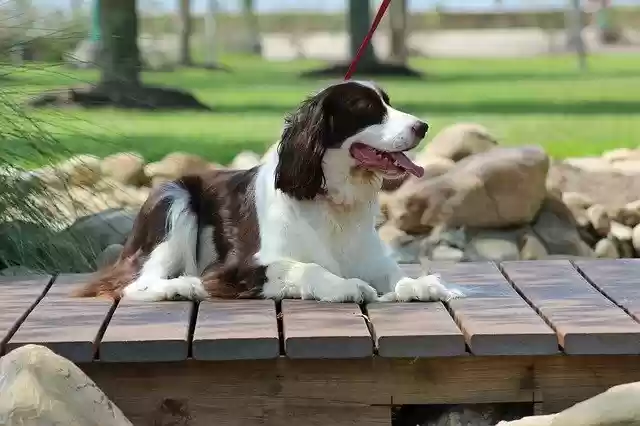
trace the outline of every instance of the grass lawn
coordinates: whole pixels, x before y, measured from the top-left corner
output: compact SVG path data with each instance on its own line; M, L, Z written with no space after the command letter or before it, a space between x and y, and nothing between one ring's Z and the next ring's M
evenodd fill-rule
M393 105L427 119L431 126L430 138L446 125L462 121L473 121L486 125L505 144L540 144L555 157L593 155L618 147L637 147L640 141L640 56L591 56L589 73L578 74L574 57L466 60L416 59L410 65L428 74L424 80L380 79L379 83L388 90ZM182 88L194 92L200 100L212 106L214 112L141 112L106 110L87 111L76 109L31 111L66 149L74 153L91 153L101 156L124 150L138 151L151 161L177 150L195 153L217 162L226 163L239 151L245 149L261 152L277 139L285 112L291 110L306 95L322 86L327 82L299 79L298 72L323 65L316 61L299 61L287 63L269 63L255 59L239 57L224 57L223 62L233 69L231 73L193 69L159 73L145 73L144 81ZM9 79L0 80L0 93L18 101L42 90L95 80L97 74L92 71L77 71L58 66L36 65L16 70L0 69L0 75L9 70Z

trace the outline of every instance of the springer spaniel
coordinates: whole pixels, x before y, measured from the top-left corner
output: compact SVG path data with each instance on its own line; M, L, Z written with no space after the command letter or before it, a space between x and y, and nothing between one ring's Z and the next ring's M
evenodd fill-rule
M414 279L407 276L389 255L374 226L379 207L376 199L384 177L396 177L409 173L421 177L424 171L403 153L416 147L426 134L428 126L416 117L392 108L387 94L373 83L349 81L332 85L302 102L296 111L287 117L277 150L272 150L262 164L249 170L213 170L183 177L153 191L137 216L132 232L118 261L104 271L76 295L121 297L145 301L156 301L176 298L198 300L209 298L297 298L336 302L407 301L439 301L463 296L461 292L445 287L437 275L427 275Z

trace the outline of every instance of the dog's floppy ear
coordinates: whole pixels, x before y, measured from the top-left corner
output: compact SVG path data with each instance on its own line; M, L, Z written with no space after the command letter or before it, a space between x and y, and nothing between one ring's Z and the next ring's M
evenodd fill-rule
M322 163L326 148L329 124L322 105L323 97L317 96L305 100L296 111L285 119L285 125L278 148L278 162L275 172L275 187L292 197L299 200L307 200L324 193L325 178L322 167Z

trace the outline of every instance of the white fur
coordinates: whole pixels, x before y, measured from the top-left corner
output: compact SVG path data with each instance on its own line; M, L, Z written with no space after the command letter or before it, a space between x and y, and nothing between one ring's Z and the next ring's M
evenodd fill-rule
M274 174L278 159L277 151L269 153L257 176L256 189L256 201L260 232L260 251L257 256L262 265L267 265L268 281L262 292L266 298L312 298L337 302L355 300L372 301L372 288L383 295L378 301L434 301L462 297L461 291L446 288L438 275L428 275L414 279L408 277L391 257L375 228L375 218L379 210L377 195L382 183L382 176L366 181L353 178L351 172L356 163L349 153L349 146L357 141L385 151L405 150L416 146L418 142L412 128L418 121L416 117L394 109L387 105L387 118L382 124L370 126L347 140L337 149L328 149L324 156L323 169L326 181L327 196L308 201L298 201L274 189Z
M382 183L382 175L369 179L354 177L351 173L356 164L349 152L350 145L357 141L381 150L392 151L404 150L415 147L419 141L412 128L419 120L415 117L387 106L387 117L382 124L370 126L344 142L340 148L327 150L323 159L323 168L327 193L312 200L299 201L275 189L275 172L278 161L278 150L271 150L259 170L255 184L255 200L260 232L260 250L255 257L260 264L267 266L267 281L263 289L263 297L276 299L299 298L336 302L407 301L413 300L426 301L446 300L462 296L461 292L446 288L437 275L428 275L415 279L407 277L398 265L389 255L375 228L375 218L379 210L377 195ZM145 300L157 300L178 295L187 298L205 298L206 293L200 280L194 277L168 278L182 271L193 276L197 269L195 259L195 237L197 230L197 219L188 210L188 193L178 187L169 187L166 194L172 201L168 238L154 250L142 269L140 277L125 289L125 296ZM200 261L215 259L215 247L201 246ZM202 241L208 240L212 229L206 229L201 232ZM209 251L209 258L203 251Z
M123 291L123 297L143 301L157 301L180 297L188 299L200 299L206 297L206 293L199 278L196 277L199 271L196 254L196 241L198 233L198 224L197 217L189 210L189 194L185 189L174 183L170 183L163 187L159 202L169 199L170 205L167 217L167 238L154 249L144 264L137 279L127 286ZM185 274L176 278L170 278L178 274ZM202 233L207 236L206 227Z

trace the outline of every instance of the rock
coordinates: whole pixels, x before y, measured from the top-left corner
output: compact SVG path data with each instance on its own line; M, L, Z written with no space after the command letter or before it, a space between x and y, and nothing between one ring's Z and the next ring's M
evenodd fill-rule
M595 396L579 403L557 414L527 417L513 421L501 421L495 426L622 426L626 425L630 426L640 424L640 405L638 401L640 397L640 382L635 382L614 386Z
M396 227L411 233L429 230L441 223L455 228L465 226L480 228L496 228L521 225L531 222L537 213L546 194L545 180L549 161L548 157L540 148L527 146L514 148L496 148L489 152L477 154L461 161L447 173L432 179L415 182L411 185L404 185L393 193L393 197L388 202L389 217Z
M633 234L633 229L612 220L609 235L619 241L631 241Z
M150 180L145 174L144 169L145 164L144 159L140 154L132 152L124 152L111 155L104 158L101 163L101 172L103 176L125 185L141 186L149 184Z
M98 269L101 269L114 264L118 259L124 247L122 244L111 244L105 248L96 259L96 265Z
M570 165L562 161L553 161L549 171L547 183L547 187L560 189L563 193L570 192L576 192L585 195L594 203L602 204L608 208L614 206L621 206L640 199L640 174L630 175L621 173L612 168L604 171L588 171Z
M615 221L620 223L626 226L633 227L640 223L640 205L639 201L633 201L621 207L614 207L610 209L609 214L611 218Z
M601 158L611 163L629 160L636 160L640 159L640 151L636 149L624 148L619 148L603 153Z
M522 236L522 245L520 249L520 259L525 260L538 260L547 258L548 253L543 243L531 230L530 230Z
M43 167L32 172L36 177L46 185L55 188L65 188L69 186L91 186L101 178L100 165L100 159L92 155L77 155L66 160L56 165Z
M234 169L250 169L260 164L261 160L260 156L254 152L245 150L236 155L231 163L230 162L229 168Z
M564 163L584 171L591 172L610 172L614 169L610 162L600 157L580 157L576 158L568 158L564 160Z
M597 234L598 235L603 237L607 236L611 228L611 221L606 211L605 207L599 204L594 204L587 209L586 214L588 218L590 223Z
M182 152L173 152L164 157L161 161L153 163L147 164L144 169L145 174L151 179L154 186L160 183L177 179L187 174L198 173L212 168L213 166L199 156Z
M129 211L122 209L109 209L99 213L83 217L74 222L66 231L62 231L81 241L85 241L99 253L106 249L109 246L115 244L124 244L133 227L137 211Z
M601 258L619 258L620 254L618 248L616 244L612 239L608 238L603 238L597 242L594 248L594 252L596 257Z
M5 426L73 425L132 426L120 410L79 367L45 347L30 344L15 349L0 359L0 409L0 422Z
M637 256L640 256L640 224L633 228L632 239L632 244L634 248L635 252Z
M434 137L416 157L416 163L421 165L426 162L431 157L443 157L457 162L469 156L487 151L496 147L497 143L495 139L484 126L473 123L458 123L445 128Z
M406 234L406 233L396 228L391 223L386 223L379 228L378 231L380 237L383 242L385 242L390 252L391 257L399 263L419 263L419 259L421 250L421 243L420 238Z
M560 200L556 198L548 197L545 200L535 221L531 226L533 230L543 243L549 255L566 255L584 257L592 257L593 253L591 249L582 239L577 228L577 224L571 212L565 204Z
M449 261L458 262L462 261L465 255L464 251L458 248L453 247L443 244L439 244L431 249L427 256L430 260L437 261Z
M586 210L594 204L593 200L586 195L581 193L568 191L568 192L562 193L562 200L570 209L577 208L575 209Z
M472 261L477 261L490 260L497 261L518 260L520 252L519 247L519 241L522 234L522 230L501 230L484 229L480 230L469 231L470 239L464 252L465 260Z

